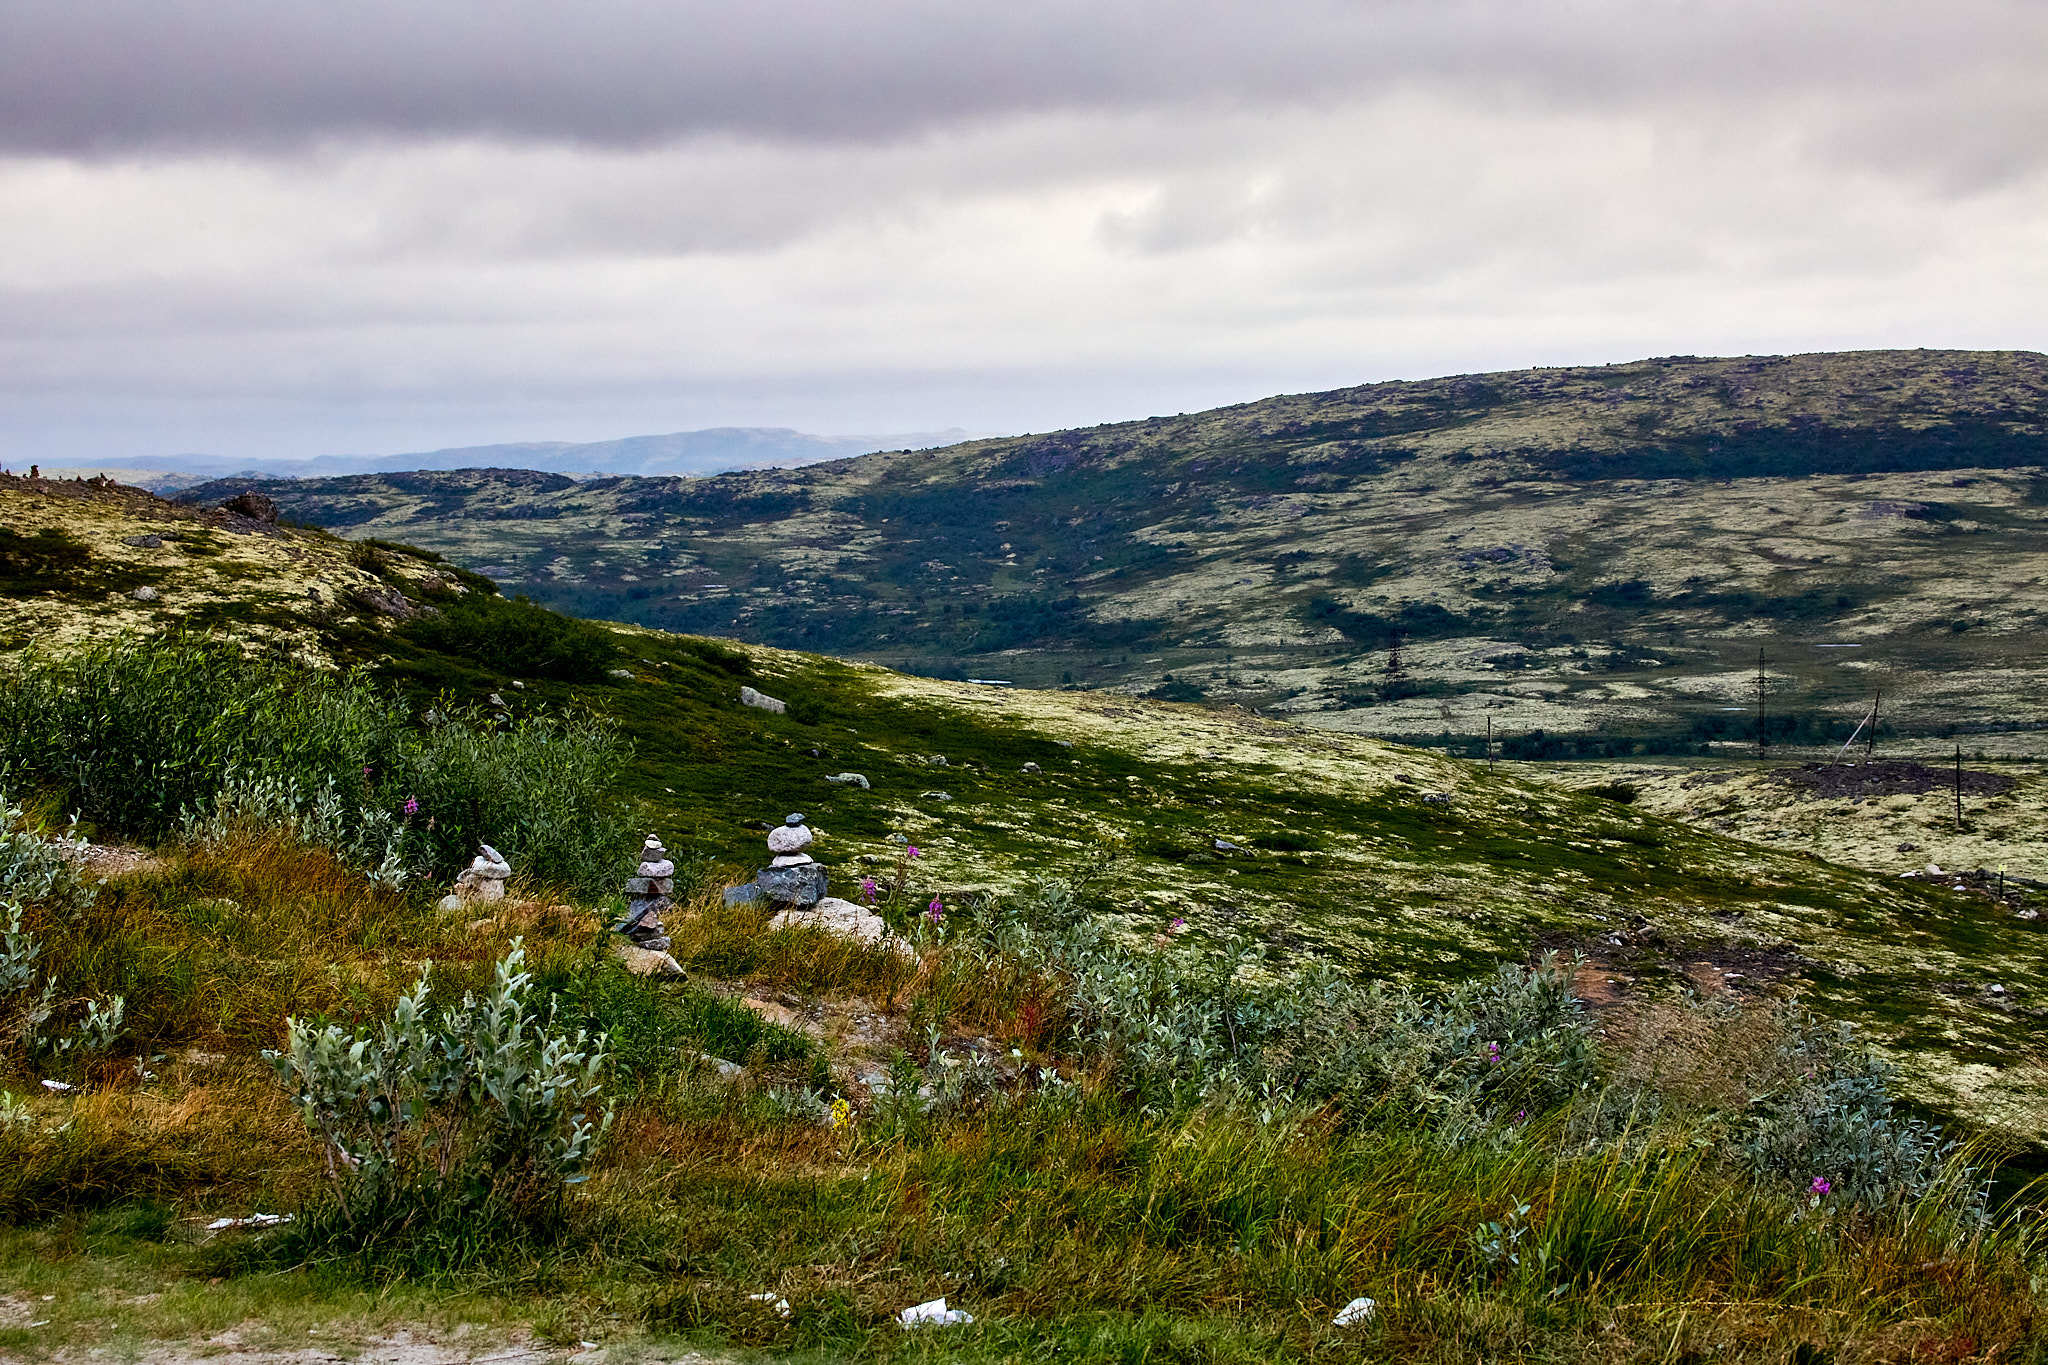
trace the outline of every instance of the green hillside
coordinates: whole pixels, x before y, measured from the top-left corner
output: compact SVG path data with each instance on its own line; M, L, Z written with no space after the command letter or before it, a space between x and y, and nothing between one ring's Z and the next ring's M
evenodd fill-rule
M1990 751L2033 752L2044 661L2038 641L2048 557L2048 361L2035 353L1912 351L1724 359L1683 358L1395 383L1268 399L1210 412L698 480L569 478L501 470L379 475L263 485L294 517L351 534L417 542L566 612L874 660L913 671L1239 702L1336 730L1392 735L1478 754L1489 725L1512 757L1549 758L1704 752L1751 743L1758 650L1766 655L1766 738L1783 745L1837 742L1881 691L1888 738L1935 742L1959 734ZM240 483L190 494L217 500Z
M1052 875L1090 877L1112 914L1143 936L1182 916L1210 942L1241 934L1285 954L1315 953L1362 977L1455 978L1552 947L1586 954L1586 988L1604 995L1699 990L1801 994L1820 1010L1865 1024L1902 1059L1923 1102L2029 1135L2048 1125L2048 1086L2022 1065L2024 1026L2041 1011L2030 983L2048 979L2048 938L1981 895L1890 878L1728 838L1582 792L1440 755L1225 709L1094 692L1013 689L907 676L864 663L639 629L587 626L494 597L397 547L352 546L318 532L241 527L235 544L268 546L301 573L356 574L365 582L315 601L295 579L242 574L247 600L179 618L189 592L173 577L151 604L102 586L70 604L81 637L136 629L142 612L228 627L252 643L369 666L426 705L476 705L514 719L539 708L584 705L619 721L637 749L619 787L681 856L744 871L758 860L763 823L804 810L847 891L862 873L896 866L899 834L920 847L919 883L944 896L1026 888ZM190 526L195 514L137 494L17 481L0 490L13 517L45 517L94 562L125 563L130 537ZM7 602L17 621L56 609L47 594ZM739 704L742 685L785 701L783 715ZM868 785L827 779L858 772Z

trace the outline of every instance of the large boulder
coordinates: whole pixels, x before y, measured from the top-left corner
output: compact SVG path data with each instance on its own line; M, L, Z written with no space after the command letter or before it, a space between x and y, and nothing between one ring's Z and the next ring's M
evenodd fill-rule
M871 946L879 946L888 939L889 932L884 921L871 910L840 898L824 897L808 908L783 910L771 919L767 927L771 930L794 927L812 927Z
M254 490L247 490L220 503L221 510L268 524L275 524L279 521L280 511L278 504L267 496Z

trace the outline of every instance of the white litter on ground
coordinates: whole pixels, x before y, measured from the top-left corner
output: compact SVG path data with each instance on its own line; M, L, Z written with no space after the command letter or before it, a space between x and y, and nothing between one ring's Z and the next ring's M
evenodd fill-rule
M748 1295L749 1300L754 1302L769 1303L773 1305L775 1311L782 1317L787 1318L791 1316L792 1310L788 1300L771 1291Z
M259 1228L275 1226L292 1221L294 1214L279 1215L267 1213L257 1213L240 1218L225 1217L214 1220L205 1226L210 1231L243 1228Z
M963 1310L949 1309L945 1298L941 1297L901 1311L898 1316L899 1324L906 1329L923 1326L972 1324L974 1318Z
M1333 1320L1333 1326L1344 1327L1362 1325L1372 1318L1376 1310L1376 1301L1368 1297L1359 1297L1352 1300L1340 1310Z
M75 1088L72 1084L45 1078L39 1083L47 1089L58 1092L68 1092Z

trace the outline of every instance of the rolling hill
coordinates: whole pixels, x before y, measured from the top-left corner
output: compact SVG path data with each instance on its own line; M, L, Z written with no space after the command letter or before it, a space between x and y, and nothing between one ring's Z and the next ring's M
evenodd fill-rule
M1765 663L1765 737L1778 745L1839 743L1878 693L1886 743L2031 754L2038 746L2048 526L2048 359L2036 353L1912 351L1721 359L1680 358L1394 383L1283 397L1195 414L701 479L582 480L511 470L387 473L261 486L295 518L355 536L394 537L434 549L544 603L578 614L870 659L913 671L1235 702L1335 730L1382 734L1478 755L1489 729L1510 757L1540 758L1714 753L1752 745L1759 650ZM243 488L231 480L186 495L203 502Z
M466 634L445 627L460 612L494 600L485 582L413 551L168 504L117 485L0 479L0 513L8 527L4 641L15 650L178 626L211 628L258 647L371 668L427 705L476 704L515 714L540 705L584 705L618 720L637 748L619 786L678 855L743 871L758 859L762 828L791 809L806 811L841 887L897 863L900 836L921 848L920 873L950 898L1023 887L1054 874L1085 875L1131 934L1152 935L1181 915L1208 941L1254 938L1282 956L1312 951L1354 974L1395 979L1464 977L1492 962L1557 949L1584 954L1580 985L1593 998L1799 993L1815 1009L1863 1024L1902 1064L1921 1103L2024 1135L2048 1123L2048 1086L2028 1058L2048 965L2045 931L1984 894L1871 873L1719 834L1533 776L1225 708L1156 701L1116 693L1016 689L910 676L856 661L621 626L582 625L504 602ZM742 685L786 701L780 714L740 704ZM545 655L518 646L536 633L576 646Z

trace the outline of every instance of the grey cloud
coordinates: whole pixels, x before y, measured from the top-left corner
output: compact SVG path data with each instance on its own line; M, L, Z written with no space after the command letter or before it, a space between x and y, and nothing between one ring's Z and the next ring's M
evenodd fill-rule
M1562 107L1833 88L1878 93L2004 70L2019 84L2038 77L2046 18L2024 0L1950 0L1947 4L1648 0L1303 0L1270 6L1203 0L1036 0L1029 4L978 4L957 0L758 0L676 4L642 0L341 0L317 4L254 0L11 0L0 14L0 146L19 152L113 155L140 149L274 148L333 138L473 137L634 147L705 135L845 142L909 137L969 120L1061 111L1314 102L1427 84Z

